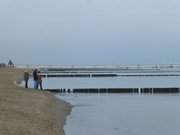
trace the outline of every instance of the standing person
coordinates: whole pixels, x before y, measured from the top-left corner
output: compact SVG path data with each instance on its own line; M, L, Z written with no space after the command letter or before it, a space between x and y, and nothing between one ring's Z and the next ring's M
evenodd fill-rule
M34 85L34 89L38 89L38 79L37 70L36 68L33 72Z
M10 61L9 59L8 64L9 67L14 67L14 65L11 59Z
M29 88L28 87L29 74L27 71L26 72L25 70L24 75L25 87L25 88Z
M40 87L40 90L43 90L42 85L42 76L40 71L39 70L37 75L38 81L38 86L37 87L41 86Z

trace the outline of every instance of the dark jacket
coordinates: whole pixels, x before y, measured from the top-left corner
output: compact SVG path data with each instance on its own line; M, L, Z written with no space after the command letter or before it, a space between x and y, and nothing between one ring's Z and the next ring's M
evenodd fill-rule
M33 78L36 82L38 80L37 71L38 70L34 70L33 73Z

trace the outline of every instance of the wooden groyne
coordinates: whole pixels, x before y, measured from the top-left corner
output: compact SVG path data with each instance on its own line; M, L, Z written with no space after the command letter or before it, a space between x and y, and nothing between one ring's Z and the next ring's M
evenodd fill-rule
M125 74L126 73L121 74L115 73L117 74L113 73L115 74L108 73L104 74L94 74L88 73L90 74L86 73L86 74L81 73L83 74L75 73L65 73L67 74L63 73L62 74L60 73L42 73L43 78L44 77L49 77L47 78L51 77L49 78L54 77L52 78L57 77L57 78L60 77L89 77L87 78L92 77L153 77L160 76L158 77L174 76L180 76L180 73L161 73L163 74L157 73L155 74L151 73L147 73L149 74L145 73L143 75L143 73Z
M138 93L138 89L136 88L106 88L108 89L104 88L96 89L94 88L90 88L92 89L73 89L73 92L76 93Z
M119 75L115 74L107 74L109 73L103 74L92 74L88 73L90 74L86 73L85 74L83 73L79 74L81 73L61 73L63 74L57 73L42 73L42 76L45 77L116 77Z
M45 89L48 91L56 93L137 93L141 94L146 93L153 94L168 93L166 94L171 93L178 93L180 92L180 88L175 88L171 87L173 88L82 88L66 89L63 88L59 89Z

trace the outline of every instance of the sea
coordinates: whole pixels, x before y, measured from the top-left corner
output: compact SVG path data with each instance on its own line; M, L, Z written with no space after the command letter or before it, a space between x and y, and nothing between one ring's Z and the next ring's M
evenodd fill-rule
M64 89L83 88L144 88L163 87L180 87L180 76L152 76L154 77L148 76L136 76L134 77L61 77L47 78L43 78L43 85L44 89ZM31 79L30 84L31 88L33 86L33 82Z
M64 126L65 134L68 135L131 135L180 135L180 94L141 94L137 93L127 94L109 94L111 93L102 94L98 93L94 94L60 93L55 95L57 98L62 99L68 102L73 105L72 111L67 118L66 125ZM68 77L62 78L43 78L43 84L44 88L107 88L116 88L118 87L129 88L137 87L135 88L156 87L180 87L180 77L176 76L168 76L164 77L111 77L89 78Z
M150 95L142 94L144 95L132 94L70 94L64 95L60 94L56 96L70 103L74 106L70 115L68 116L66 124L64 128L66 135L180 135L180 98L179 94L168 94Z

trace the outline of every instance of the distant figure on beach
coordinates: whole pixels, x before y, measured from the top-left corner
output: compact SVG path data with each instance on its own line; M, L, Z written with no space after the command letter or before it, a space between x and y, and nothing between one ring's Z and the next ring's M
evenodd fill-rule
M30 74L26 71L25 70L24 75L25 87L26 88L28 88L29 75Z
M11 59L10 61L9 59L8 64L9 67L14 67L14 65Z
M34 89L38 89L38 72L37 74L38 70L36 69L34 69L33 74L34 85Z
M6 66L6 64L4 63L0 63L0 68L5 68Z
M42 85L42 76L40 71L39 70L37 75L38 81L38 87L37 85L38 89L40 85L40 90L43 90Z

